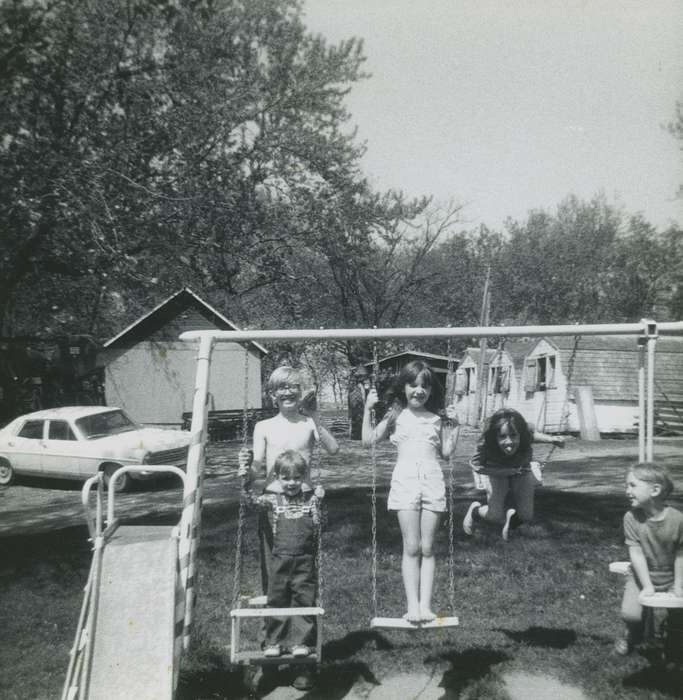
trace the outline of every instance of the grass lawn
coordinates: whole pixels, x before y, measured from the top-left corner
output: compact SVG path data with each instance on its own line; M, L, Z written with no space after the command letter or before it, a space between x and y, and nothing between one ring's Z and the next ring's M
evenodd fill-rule
M327 526L324 535L323 603L325 608L323 660L316 697L341 698L352 688L358 696L400 671L437 674L446 698L506 699L502 675L516 670L543 674L581 689L589 699L683 698L683 674L654 668L643 653L624 658L612 654L613 640L621 628L618 613L623 580L607 571L608 562L625 558L621 522L625 504L620 493L582 493L545 487L537 490L537 521L503 543L498 530L481 529L468 539L458 525L473 494L462 476L455 491L455 600L461 627L448 630L413 632L379 632L368 629L372 615L370 494L367 486L329 486L326 499ZM91 557L84 526L0 539L0 589L2 596L0 659L0 697L10 700L59 697ZM207 471L199 568L199 593L192 649L183 662L178 700L244 698L240 670L230 668L227 649L230 637L229 608L232 597L235 531L238 513L234 500L211 498L213 484L229 477ZM382 453L378 516L378 615L399 617L404 611L400 566L401 540L396 518L385 510L391 451ZM445 523L436 539L438 566L434 609L448 615L448 532ZM248 516L241 593L259 593L254 517ZM683 467L671 459L679 485L683 485ZM337 457L340 469L353 461L348 452ZM148 516L136 522L159 523L159 516Z

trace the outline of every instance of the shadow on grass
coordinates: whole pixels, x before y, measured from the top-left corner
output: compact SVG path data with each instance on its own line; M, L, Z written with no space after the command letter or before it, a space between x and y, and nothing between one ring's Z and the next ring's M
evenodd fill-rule
M550 628L532 626L523 631L517 631L500 628L493 628L518 643L522 643L530 646L557 649L565 649L576 641L577 637L576 632L570 629Z
M361 650L369 643L374 643L376 650L388 651L395 648L383 635L377 632L369 630L358 630L349 633L341 639L331 641L323 644L323 658L332 661L349 658Z
M676 698L683 698L683 669L680 668L672 670L667 669L660 666L650 665L624 678L622 684L624 688L634 688L646 690L650 692L657 691L661 692Z
M452 693L455 692L460 693L473 683L489 676L493 667L511 659L507 654L487 647L475 647L459 652L446 653L433 657L428 657L425 663L433 663L439 661L447 661L452 666L444 672L440 686Z
M212 698L223 700L235 700L251 697L267 695L279 687L291 685L302 670L293 666L289 667L284 666L279 670L272 667L235 667L231 670L218 668L207 671L182 672L176 696L176 700L197 700L201 698ZM300 697L305 698L323 698L331 700L340 700L346 697L360 681L375 686L381 684L365 663L354 661L333 664L325 663L318 673L314 673L315 687ZM258 687L257 695L248 688L252 684Z
M224 669L214 669L207 671L185 672L181 674L176 695L176 700L195 700L199 698L219 698L223 700L235 700L247 697L247 692L243 684L243 673L241 668L231 671Z

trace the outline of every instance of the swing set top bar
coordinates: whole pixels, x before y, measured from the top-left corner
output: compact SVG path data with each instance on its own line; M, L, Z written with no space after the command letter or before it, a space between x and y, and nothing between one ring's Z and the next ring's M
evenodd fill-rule
M656 323L650 320L645 319L637 323L615 324L525 326L413 328L333 329L291 329L269 330L203 331L188 331L181 334L180 339L184 341L197 341L203 338L211 338L218 342L301 340L411 338L497 337L504 336L508 337L597 335L649 335L654 325L659 335L683 335L683 321Z

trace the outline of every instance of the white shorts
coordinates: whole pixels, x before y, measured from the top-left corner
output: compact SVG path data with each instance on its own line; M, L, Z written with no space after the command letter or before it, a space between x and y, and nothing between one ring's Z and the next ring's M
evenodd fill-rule
M439 466L426 473L416 473L408 474L406 470L395 469L392 478L387 506L388 510L419 510L424 509L436 512L446 512L446 496L444 478Z

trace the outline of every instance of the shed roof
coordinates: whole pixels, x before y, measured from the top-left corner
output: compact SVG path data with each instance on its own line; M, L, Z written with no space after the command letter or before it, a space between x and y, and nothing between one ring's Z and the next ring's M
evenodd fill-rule
M478 363L480 356L480 347L467 347L464 352L460 360L461 365L465 360L468 355L475 363ZM487 348L485 358L487 362L491 362L496 356L498 352L498 350L491 348Z
M449 357L445 355L424 352L411 350L408 350L383 357L377 361L380 366L388 363L400 361L403 357L407 363L411 358L418 359L423 359L430 364L435 371L439 371L447 367ZM371 370L374 362L370 361L365 363L365 367ZM456 366L458 362L454 357L453 359Z
M639 348L636 336L601 336L548 336L544 338L558 349L565 374L571 369L570 385L592 385L594 399L598 400L633 401L638 399L638 382ZM655 359L655 391L660 397L665 394L675 399L683 395L683 338L671 337L662 337L657 340Z
M184 287L135 321L117 335L105 342L103 347L109 349L123 347L148 337L173 318L186 309L192 307L219 330L240 330L240 328L187 287ZM249 341L250 345L263 355L267 354L266 348L254 341Z

